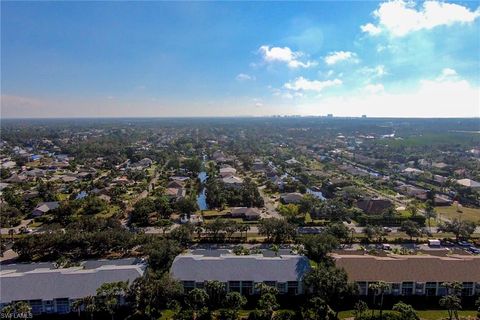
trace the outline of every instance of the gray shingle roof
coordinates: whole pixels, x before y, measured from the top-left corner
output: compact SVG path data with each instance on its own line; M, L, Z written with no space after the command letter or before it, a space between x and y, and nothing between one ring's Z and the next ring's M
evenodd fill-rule
M145 265L141 264L132 264L132 261L124 260L118 260L117 265L108 260L103 264L91 263L90 268L84 266L60 269L54 269L52 265L46 264L33 264L34 267L25 264L17 265L3 265L0 273L1 291L0 299L1 303L8 303L12 301L23 300L50 300L58 298L66 298L75 299L96 294L96 290L104 283L120 281L128 281L131 283L137 278L143 275Z
M188 254L176 256L171 269L172 276L182 281L192 281L201 282L211 280L217 280L222 282L233 281L252 281L256 282L271 281L283 282L292 281L300 281L304 275L310 268L308 259L306 257L297 255L286 255L275 257L265 257L261 255L238 256L229 254L224 254L217 257Z

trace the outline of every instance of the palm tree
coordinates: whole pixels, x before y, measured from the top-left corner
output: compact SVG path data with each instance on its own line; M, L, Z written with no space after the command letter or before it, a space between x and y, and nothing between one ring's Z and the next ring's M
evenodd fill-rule
M77 311L78 318L82 317L81 316L81 311L84 307L83 299L76 299L72 304L72 311Z
M241 234L241 237L244 231L245 233L245 242L247 242L248 234L249 229L250 231L250 226L246 224L242 224L239 229L239 230Z
M435 211L434 207L428 206L425 209L425 210L424 214L427 220L428 225L429 229L430 233L431 231L431 220L432 218L436 218L437 214Z
M8 305L4 306L1 310L2 315L6 315L4 316L7 317L7 318L13 316L14 312L15 314L15 309L12 303Z
M418 205L417 201L413 200L407 205L406 210L410 212L411 216L411 217L415 217L417 215L418 211Z
M115 313L119 303L119 297L125 295L128 288L128 281L118 281L120 282L105 283L100 286L97 290L97 294L101 299L102 304L104 309L110 313L112 320L114 320Z
M441 284L447 289L447 295L440 299L439 304L443 307L447 308L450 320L454 317L458 320L458 310L462 308L460 296L462 288L462 284L458 282L446 282Z
M440 306L444 307L448 310L449 320L453 320L453 317L458 320L458 310L462 308L461 305L461 301L459 297L455 295L446 295L441 298L439 302Z
M26 319L31 317L31 313L32 309L30 305L27 302L23 301L19 301L14 304L15 313L18 315L20 315L21 318Z
M375 304L375 300L376 296L380 295L380 318L382 318L383 310L383 300L385 292L389 289L390 285L383 281L381 281L374 283L370 284L369 288L373 290L374 292L374 306ZM372 309L372 318L374 314L374 309Z
M84 306L84 310L89 314L90 314L90 319L93 320L94 314L94 312L96 312L98 308L97 306L97 302L94 296L87 296L81 299Z
M194 229L197 234L197 239L200 240L201 240L201 236L203 231L203 227L200 225L195 226L195 229Z

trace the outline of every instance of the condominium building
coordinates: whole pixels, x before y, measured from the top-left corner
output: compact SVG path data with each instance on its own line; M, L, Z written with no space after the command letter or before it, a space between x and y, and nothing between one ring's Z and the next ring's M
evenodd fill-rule
M462 294L467 297L480 293L480 256L453 255L445 256L421 255L389 255L385 257L366 255L333 254L337 267L343 268L347 272L349 280L357 283L360 295L369 295L369 284L382 281L390 285L386 294L397 295L404 295L441 296L447 294L447 289L443 284L447 282L460 282L463 286Z
M300 294L304 292L303 277L310 268L309 260L305 256L292 254L288 251L275 253L266 251L259 254L241 255L236 255L226 250L197 250L176 257L171 268L171 273L173 277L181 281L186 291L196 288L203 288L206 281L216 280L225 284L227 291L236 291L248 296L257 293L257 284L262 283L276 287L283 294Z
M131 283L137 278L142 276L146 266L144 262L133 258L116 260L100 260L84 261L77 266L66 268L58 268L52 263L9 264L1 266L0 277L1 286L0 303L1 307L13 302L22 301L28 302L32 308L32 314L53 313L70 313L72 301L89 296L95 296L97 290L102 284L121 281L127 281Z

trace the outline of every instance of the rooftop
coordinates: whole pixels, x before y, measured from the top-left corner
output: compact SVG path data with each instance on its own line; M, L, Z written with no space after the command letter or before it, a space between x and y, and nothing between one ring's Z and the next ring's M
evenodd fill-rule
M25 300L51 300L59 298L65 298L76 299L91 295L95 295L97 289L104 283L120 281L129 281L130 283L142 275L146 265L136 259L120 259L118 260L101 260L87 261L83 262L78 266L67 268L55 268L54 263L7 264L2 266L0 273L0 278L2 286L0 301L2 303L8 303L12 301Z
M292 281L299 281L310 268L309 261L305 256L279 253L279 256L262 254L240 255L234 255L224 250L220 251L216 250L207 250L204 252L198 250L190 253L180 255L176 257L171 268L171 272L174 277L183 281L191 281L202 282L210 280L217 280L222 282L235 281L252 281L256 282L271 281L283 282Z
M453 255L449 256L417 255L390 255L386 257L382 257L369 255L344 255L334 254L333 256L338 267L344 268L347 273L350 280L355 281L382 281L396 283L408 281L421 282L450 282L454 281L465 282L480 282L480 256L461 256Z

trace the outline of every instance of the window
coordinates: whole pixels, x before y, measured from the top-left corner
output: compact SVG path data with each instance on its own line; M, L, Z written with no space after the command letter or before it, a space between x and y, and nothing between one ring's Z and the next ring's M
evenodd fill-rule
M400 293L400 283L393 283L391 286L391 293L394 295L399 295Z
M474 287L473 282L465 282L463 283L462 294L464 296L472 296L474 293Z
M366 295L368 294L368 290L367 283L365 282L358 282L357 284L358 286L360 296L361 295Z
M424 285L426 284L422 283L416 283L415 286L415 294L418 295L423 295L424 291Z
M183 281L184 290L188 292L189 291L193 290L195 287L195 281Z
M288 289L287 290L288 294L292 294L294 295L298 294L298 282L296 281L288 281L287 284Z
M413 282L403 282L402 285L402 295L412 295L413 293Z
M241 281L229 281L229 291L234 291L239 292L241 291L240 282Z
M439 296L443 296L447 295L447 288L444 286L440 284L438 287L438 294Z
M196 282L195 285L196 288L203 289L204 287L204 282Z
M242 290L242 294L246 295L250 295L253 294L253 281L242 281L241 284Z
M70 299L66 298L55 299L57 313L63 314L71 312L70 311L70 307L69 300Z
M436 295L437 283L435 282L427 282L425 286L425 295L430 296L434 296Z
M281 293L286 293L287 291L287 283L277 283L277 288L280 294Z
M30 300L29 303L32 309L32 314L41 314L43 311L43 304L42 300Z

